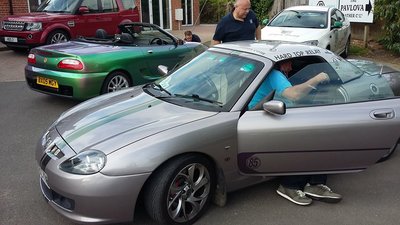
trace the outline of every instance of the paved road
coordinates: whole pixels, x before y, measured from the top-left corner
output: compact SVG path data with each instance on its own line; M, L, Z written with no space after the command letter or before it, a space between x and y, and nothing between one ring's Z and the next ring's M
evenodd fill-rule
M329 184L337 191L344 195L344 200L337 204L330 204L319 202L307 207L301 207L284 200L275 193L277 182L273 180L229 194L227 206L222 208L212 206L196 224L198 225L324 225L398 225L400 220L400 188L400 153L396 152L392 158L386 162L376 165L361 173L336 175L330 177ZM34 147L45 129L65 110L77 104L75 101L45 95L31 91L21 79L26 56L10 52L0 52L0 127L1 131L0 140L0 225L71 225L74 224L59 215L44 201L39 189L37 165L34 159ZM134 225L154 225L140 207Z

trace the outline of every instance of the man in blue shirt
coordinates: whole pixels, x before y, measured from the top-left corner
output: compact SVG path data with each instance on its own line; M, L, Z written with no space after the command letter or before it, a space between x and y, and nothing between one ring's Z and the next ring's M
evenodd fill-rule
M329 77L326 73L322 72L311 78L305 82L294 86L288 81L287 77L292 69L292 60L288 59L278 63L279 70L273 69L268 75L256 92L248 107L250 109L254 108L256 105L261 104L260 101L275 89L275 97L286 99L293 101L300 99L316 88L318 84L330 81ZM312 198L329 202L337 202L341 200L342 196L339 194L335 193L326 185L327 179L327 174L318 174L320 175L284 176L280 177L280 185L276 191L279 195L296 204L305 206L312 203Z
M290 101L295 101L300 99L305 96L311 91L316 88L317 85L329 81L329 76L325 73L322 72L318 74L304 83L293 86L291 84L288 80L287 77L292 69L292 62L291 59L279 62L279 70L273 69L266 78L261 85L257 91L253 98L249 104L249 109L251 109L255 106L265 97L275 89L275 97L280 98L286 99Z
M218 44L223 42L227 42L245 40L261 40L261 30L258 19L257 20L255 13L251 9L251 5L250 0L236 0L232 12L222 18L220 22L217 25L215 33L213 37L213 45Z

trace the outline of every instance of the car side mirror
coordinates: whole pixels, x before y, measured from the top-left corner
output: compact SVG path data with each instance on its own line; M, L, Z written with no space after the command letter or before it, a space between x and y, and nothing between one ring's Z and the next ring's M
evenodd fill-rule
M267 17L266 20L265 18L262 22L262 25L266 26L268 24L269 20Z
M333 28L341 28L343 25L343 23L339 21L335 21L332 27Z
M89 8L86 6L80 6L78 10L79 14L82 14L89 13Z
M159 73L161 74L159 75L166 76L168 73L168 67L164 65L159 65L157 68Z
M276 115L284 115L286 112L286 105L284 102L276 100L270 100L272 101L265 102L263 105L263 110L269 113Z

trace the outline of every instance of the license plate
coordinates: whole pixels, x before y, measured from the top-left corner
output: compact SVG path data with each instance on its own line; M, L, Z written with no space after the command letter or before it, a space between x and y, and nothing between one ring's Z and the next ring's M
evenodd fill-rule
M14 42L14 43L18 42L18 39L15 37L6 37L4 38L6 42Z
M58 87L58 82L55 80L42 77L38 76L37 79L37 84L54 88L58 88L59 86Z

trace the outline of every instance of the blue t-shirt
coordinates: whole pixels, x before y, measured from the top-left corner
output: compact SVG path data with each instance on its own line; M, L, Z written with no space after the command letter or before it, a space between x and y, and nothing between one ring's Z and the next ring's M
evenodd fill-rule
M256 29L259 25L259 21L258 21L254 12L250 10L243 22L241 21L235 20L232 13L230 13L222 18L220 22L217 25L215 33L212 40L219 40L217 41L227 42L245 40L255 40L255 33Z
M279 71L275 69L274 68L263 82L256 92L248 106L249 109L253 108L259 102L271 92L274 90L276 91L275 94L276 97L282 97L281 95L285 89L292 86L291 84L285 76L284 74L283 74Z

